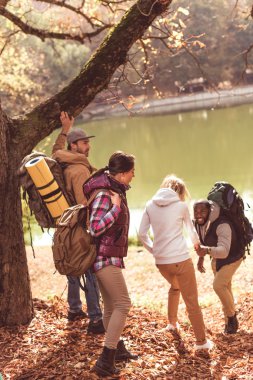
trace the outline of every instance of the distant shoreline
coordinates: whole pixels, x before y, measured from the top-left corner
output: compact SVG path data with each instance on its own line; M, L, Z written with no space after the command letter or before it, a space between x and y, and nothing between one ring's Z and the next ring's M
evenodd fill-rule
M132 105L131 109L127 110L122 104L118 103L111 105L96 105L92 104L92 108L85 109L81 116L80 123L109 118L132 116L151 116L180 113L193 111L219 109L253 103L253 86L249 85L247 86L237 87L227 90L220 90L209 92L201 92L175 96L162 99L151 100L143 102L137 102Z

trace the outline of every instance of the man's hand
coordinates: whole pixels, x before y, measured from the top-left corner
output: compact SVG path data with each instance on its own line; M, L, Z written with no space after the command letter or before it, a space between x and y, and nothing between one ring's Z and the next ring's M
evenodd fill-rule
M200 247L200 243L196 243L195 245L194 243L194 249L196 253Z
M62 126L62 133L68 134L67 133L69 132L73 125L74 121L74 117L69 117L68 113L63 111L62 110L60 117L61 122Z
M206 271L203 264L204 264L204 257L199 257L197 264L198 271L202 273L205 273Z
M205 256L207 252L205 251L207 251L207 247L203 246L204 245L200 245L199 247L195 249L195 250L199 257L203 257Z
M120 207L121 201L121 199L118 193L110 191L112 192L110 192L111 200L113 205L118 205L116 206Z

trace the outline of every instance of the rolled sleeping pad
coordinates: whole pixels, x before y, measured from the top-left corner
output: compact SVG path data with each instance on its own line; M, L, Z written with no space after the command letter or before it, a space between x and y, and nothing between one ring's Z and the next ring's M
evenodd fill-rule
M64 210L68 208L69 206L62 192L53 176L43 156L29 160L25 165L28 172L47 208L52 217L56 220L60 218Z

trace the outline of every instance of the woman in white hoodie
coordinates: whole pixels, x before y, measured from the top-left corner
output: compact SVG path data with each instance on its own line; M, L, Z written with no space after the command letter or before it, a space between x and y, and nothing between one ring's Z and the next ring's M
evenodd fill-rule
M143 214L139 230L139 237L146 249L154 255L156 265L162 275L171 285L168 295L168 317L169 323L167 327L168 330L175 330L179 328L177 316L180 294L181 293L184 300L190 321L195 335L196 341L195 349L208 349L212 348L212 342L206 339L205 327L201 310L198 301L198 296L195 271L183 233L183 224L187 228L194 246L198 247L199 243L199 239L191 220L188 208L185 199L189 193L183 181L173 175L170 175L165 177L160 188L155 195L147 204ZM150 227L152 227L154 238L153 242L150 238L148 234Z

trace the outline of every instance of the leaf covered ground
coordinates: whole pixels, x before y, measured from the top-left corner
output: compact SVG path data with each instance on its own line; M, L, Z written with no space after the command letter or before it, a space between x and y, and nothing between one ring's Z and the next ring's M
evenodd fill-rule
M131 249L126 264L127 268L125 274L133 304L123 335L131 351L139 354L139 360L119 365L121 372L119 379L150 379L154 380L165 379L219 379L223 380L246 379L253 379L253 346L252 265L253 259L250 255L238 271L235 278L234 285L240 329L236 335L224 335L222 314L220 304L212 290L212 274L207 261L207 271L205 275L197 274L200 300L207 329L207 336L214 341L215 346L208 356L204 351L197 355L194 351L194 339L183 304L180 305L179 319L181 327L179 336L163 330L167 322L166 317L167 285L154 266L152 257L148 253ZM103 345L103 336L86 335L88 319L69 323L66 318L67 308L66 301L65 278L53 274L52 256L42 249L36 255L34 260L29 250L28 253L33 295L37 297L34 301L35 316L29 325L15 328L0 328L0 372L4 379L89 379L99 379L91 370Z

